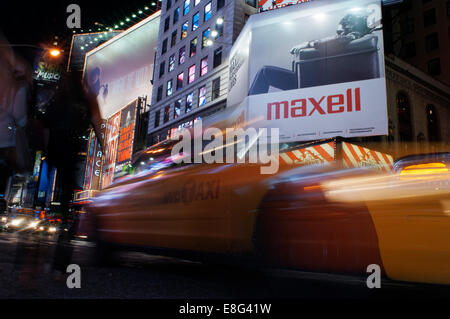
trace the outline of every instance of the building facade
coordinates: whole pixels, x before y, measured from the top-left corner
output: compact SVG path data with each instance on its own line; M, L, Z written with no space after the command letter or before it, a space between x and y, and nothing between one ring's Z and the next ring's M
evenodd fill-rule
M176 131L183 128L192 126L194 121L212 114L226 106L226 101L228 85L228 58L232 45L251 14L257 13L257 0L166 0L162 2L161 15L161 20L153 81L153 89L148 128L147 145L152 145L168 138Z
M450 0L404 0L403 4L386 7L384 14L385 34L385 38L387 50L442 82L450 85Z

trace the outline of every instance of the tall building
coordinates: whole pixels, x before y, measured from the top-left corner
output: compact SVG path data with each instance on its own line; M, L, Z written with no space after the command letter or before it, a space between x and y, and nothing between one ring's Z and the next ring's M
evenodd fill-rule
M239 34L249 16L257 12L257 0L166 0L162 2L161 20L153 79L153 90L149 120L148 139L146 144L151 145L166 139L179 129L191 126L195 120L205 117L225 107L228 87L228 58L233 43Z
M402 4L386 7L384 15L385 38L387 53L392 53L440 81L450 85L450 0L404 0Z

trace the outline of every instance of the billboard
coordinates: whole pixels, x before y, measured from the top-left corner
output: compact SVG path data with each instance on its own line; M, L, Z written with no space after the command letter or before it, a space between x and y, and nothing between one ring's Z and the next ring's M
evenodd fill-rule
M388 129L383 40L381 20L381 0L362 0L357 2L345 0L315 0L281 10L275 10L261 14L251 16L232 49L230 56L228 106L235 107L244 111L247 125L257 128L280 128L280 142L304 141L322 139L338 136L349 137L385 135Z
M105 147L106 151L105 154L105 158L103 172L102 189L108 186L112 183L114 176L115 167L117 151L119 134L120 124L120 117L121 113L119 112L112 117L107 121L106 128Z
M155 53L156 53L159 28L160 12L157 12L93 50L86 55L86 60L84 68L84 78L89 88L97 98L100 108L101 114L103 119L109 119L123 107L141 96L146 96L151 97L152 90L152 86L151 82L153 73Z
M98 140L93 130L91 130L89 138L87 154L84 184L83 189L88 190L99 190L100 186L102 167L103 151L102 153L101 145ZM105 133L106 123L102 123L101 128L101 136L104 140Z
M296 4L299 4L311 1L312 0L274 0L276 1L270 0L259 0L259 6L262 11L277 9Z
M131 160L133 147L134 133L136 115L137 105L137 100L136 100L124 108L121 112L120 128L118 144L117 153L116 166L121 165L127 163Z
M103 32L88 33L82 34L77 34L73 35L72 40L67 69L69 71L82 71L84 66L85 59L86 53L98 46L109 40L113 37L121 33L123 31L105 31Z

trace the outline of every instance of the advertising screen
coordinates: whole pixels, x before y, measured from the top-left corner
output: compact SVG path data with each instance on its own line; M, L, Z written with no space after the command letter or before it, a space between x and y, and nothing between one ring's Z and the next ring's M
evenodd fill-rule
M103 119L108 119L132 101L141 96L151 97L152 90L152 86L151 82L153 73L155 52L156 52L159 28L160 13L158 12L151 16L113 38L87 54L84 70L84 80L89 88L97 98Z
M129 162L131 160L133 144L135 123L137 104L137 100L125 107L121 112L120 128L116 162L118 166L119 165Z
M119 112L108 120L106 126L105 149L106 149L103 173L102 188L109 186L113 181L116 159L118 143L120 124L120 117L121 113Z
M382 135L387 134L387 112L383 41L381 19L381 0L362 0L357 2L345 0L315 0L281 10L275 10L251 16L232 49L230 58L228 106L236 106L246 111L246 122L254 128L278 128L280 133L280 142L303 141L322 139L338 136L347 137Z
M281 8L295 4L298 4L308 2L312 0L274 0L276 1L270 0L259 0L259 6L263 11L277 9Z

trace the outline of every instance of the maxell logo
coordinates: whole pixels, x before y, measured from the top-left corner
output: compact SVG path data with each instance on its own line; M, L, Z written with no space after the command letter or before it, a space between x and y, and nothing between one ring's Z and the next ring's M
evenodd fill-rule
M361 111L361 105L360 88L354 88L354 94L352 89L348 89L345 94L339 94L335 95L323 96L319 99L313 98L291 100L290 103L287 101L267 103L267 119L272 120L273 112L276 120L280 119L282 109L284 119L291 118L310 116L316 113L321 115L357 111Z

